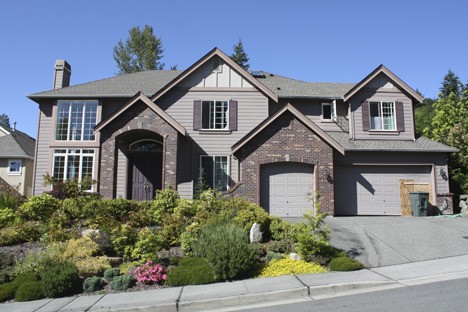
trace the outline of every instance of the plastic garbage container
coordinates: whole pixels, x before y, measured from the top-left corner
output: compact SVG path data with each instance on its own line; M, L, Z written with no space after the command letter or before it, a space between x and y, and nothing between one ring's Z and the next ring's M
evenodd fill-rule
M412 213L412 216L418 217L427 216L428 203L429 197L429 193L425 192L410 192L410 197Z

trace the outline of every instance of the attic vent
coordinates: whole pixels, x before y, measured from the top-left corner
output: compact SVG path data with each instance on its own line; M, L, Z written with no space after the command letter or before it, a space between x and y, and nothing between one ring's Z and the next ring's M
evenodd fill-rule
M263 71L252 71L251 73L253 77L258 78L265 78L265 75Z

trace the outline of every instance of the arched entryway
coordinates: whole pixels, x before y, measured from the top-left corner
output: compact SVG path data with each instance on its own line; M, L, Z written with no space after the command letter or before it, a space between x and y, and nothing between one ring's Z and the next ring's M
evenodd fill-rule
M155 191L162 188L162 174L163 152L163 145L161 141L154 139L141 139L131 142L128 146L128 178L127 189L128 198L139 201L146 200L154 199Z

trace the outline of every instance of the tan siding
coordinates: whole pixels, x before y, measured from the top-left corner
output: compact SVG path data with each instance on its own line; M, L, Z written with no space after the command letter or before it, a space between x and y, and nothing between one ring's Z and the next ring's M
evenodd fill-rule
M402 92L396 89L392 89L390 93L387 88L373 89L364 88L353 97L351 101L351 107L354 118L354 131L355 139L395 140L414 140L413 113L413 105L411 99ZM403 102L403 110L405 127L405 131L400 133L390 133L386 134L382 131L376 132L362 130L362 116L361 103L364 101L383 101L392 102L399 101Z
M124 154L120 149L118 149L117 164L117 176L116 181L117 179L116 192L116 197L121 197L126 198L127 194L127 188L126 190L127 182L127 168L128 170L127 158Z
M200 154L204 154L213 156L231 156L231 146L233 145L267 117L268 111L268 99L258 91L220 91L216 92L210 91L192 91L186 92L178 90L160 100L157 104L164 109L183 126L184 126L194 142L192 160L193 167L192 172L193 180L196 180ZM238 101L238 131L228 132L215 132L205 133L193 130L193 100L228 100L233 99ZM234 157L230 157L230 176L234 183L238 182L238 166L237 161ZM185 181L184 184L179 185L179 189L184 192L191 191L192 185Z
M50 172L52 157L49 146L53 133L53 129L52 124L53 124L52 115L52 104L39 104L40 113L39 126L38 136L36 141L37 147L37 154L35 157L35 170L34 191L34 195L37 195L49 190L48 188L44 186L44 181L43 176Z

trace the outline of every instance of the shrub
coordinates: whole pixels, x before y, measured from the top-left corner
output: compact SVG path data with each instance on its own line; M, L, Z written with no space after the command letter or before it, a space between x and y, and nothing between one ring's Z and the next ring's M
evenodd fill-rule
M100 277L96 276L92 276L85 279L83 285L83 290L86 292L94 292L103 289L105 283L103 279Z
M197 285L214 283L215 279L214 274L208 263L205 259L198 257L187 257L182 259L177 267L175 267L168 272L168 277L166 283L171 286Z
M326 213L320 213L317 208L314 216L308 212L305 216L307 223L303 224L297 237L298 241L296 246L301 256L306 259L311 255L326 255L333 251L329 244L330 236L330 231L328 227L325 222ZM301 226L300 223L296 226Z
M47 249L34 252L30 252L21 260L17 263L14 269L14 274L19 275L27 273L39 274L48 264L49 260L59 260L60 256L63 251L63 244L56 244L48 247Z
M0 302L5 302L5 301L13 299L18 288L15 283L11 282L1 285L0 286Z
M161 224L162 220L162 216L166 213L172 213L177 204L179 197L178 193L171 188L169 188L162 190L157 190L155 198L152 202L150 208L154 220L157 224Z
M41 233L41 229L40 222L36 221L27 221L17 226L18 232L20 233L22 241L29 242L37 241L40 237Z
M135 260L140 260L144 261L151 260L156 260L157 258L156 252L161 249L159 240L157 235L149 228L145 227L138 232L137 236L137 240L131 253L131 258Z
M151 202L145 201L141 202L138 202L136 206L135 205L135 210L130 211L128 217L128 222L132 227L139 228L155 225L156 223L152 215L150 208Z
M0 246L7 246L14 245L19 243L24 242L18 229L14 227L8 227L6 228L0 229Z
M81 282L79 275L78 268L73 263L61 261L49 261L40 274L44 294L48 297L53 298L61 297L75 294L81 287Z
M126 259L130 259L135 243L137 239L137 233L135 229L128 224L123 224L120 228L112 233L111 240L111 244L115 253L119 256L123 257Z
M39 196L33 196L29 197L28 201L23 204L19 207L19 211L20 215L29 220L45 221L45 220L49 219L53 212L59 209L60 205L60 201L48 194L45 193Z
M178 246L181 244L180 238L184 230L189 224L189 219L181 215L165 213L162 218L163 227L158 231L157 236L160 242L162 247L168 249L171 247Z
M112 290L120 291L124 291L129 289L136 285L136 281L134 277L134 276L129 274L125 274L125 275L118 276L114 278L113 279L110 283L110 286Z
M120 269L118 268L108 268L108 269L104 271L104 280L109 283L115 277L120 275L121 273Z
M193 223L186 227L184 232L182 233L180 238L181 244L181 248L185 254L190 255L191 255L193 250L192 246L198 239L199 234L202 228L202 227L199 222L193 222Z
M359 270L364 268L363 264L356 260L349 257L339 257L331 260L330 265L329 263L330 270L335 271L350 271Z
M225 225L216 225L207 227L201 230L199 240L193 245L195 254L206 259L213 271L217 280L228 280L247 276L249 272L254 266L256 261L255 256L255 251L251 248L247 234L243 229L231 224Z
M106 256L97 257L99 250L99 245L86 235L78 239L72 239L67 242L65 249L61 257L63 261L69 260L77 266L80 277L87 277L100 274L110 267L108 259Z
M283 259L286 257L283 254L271 251L268 251L266 255L266 259L269 261L274 260L278 260Z
M323 273L328 271L321 266L315 263L311 263L301 260L293 260L289 259L274 260L270 261L262 270L259 276L262 277L271 277L284 275L297 274L302 274Z
M33 280L24 283L20 285L19 286L15 294L15 300L19 302L37 300L44 298L45 296L42 289L42 285L39 281Z
M295 225L287 221L285 221L278 217L272 217L272 219L269 228L271 234L271 238L276 241L285 241L291 243L297 242L297 230Z
M0 206L0 228L4 228L4 227L13 225L15 218L16 215L14 210L8 206L4 207ZM1 193L0 195L1 197Z
M25 273L27 274L22 274L17 276L12 282L6 284L0 285L0 302L2 302L13 299L18 289L21 285L26 284L32 282L37 282L37 277L35 274L29 273Z
M167 276L165 273L165 268L162 266L149 260L144 264L135 268L134 272L137 282L148 284L159 283L166 280Z
M13 279L14 275L13 271L15 264L15 258L13 255L5 253L0 252L0 284L4 284L9 282Z

